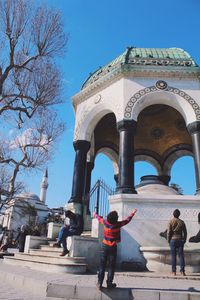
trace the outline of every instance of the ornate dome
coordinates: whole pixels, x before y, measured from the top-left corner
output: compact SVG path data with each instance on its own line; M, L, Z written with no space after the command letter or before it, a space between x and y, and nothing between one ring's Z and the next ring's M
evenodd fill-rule
M105 75L116 70L119 66L124 66L129 68L128 70L133 67L134 69L137 67L143 66L150 67L148 66L159 67L172 67L170 66L177 67L198 67L198 66L191 56L185 51L179 48L144 48L128 47L125 51L111 62L92 73L90 75L87 79L82 86L82 90Z
M31 193L22 193L16 196L17 199L28 201L26 200L30 201L28 200L36 201L40 201L39 197L35 194Z

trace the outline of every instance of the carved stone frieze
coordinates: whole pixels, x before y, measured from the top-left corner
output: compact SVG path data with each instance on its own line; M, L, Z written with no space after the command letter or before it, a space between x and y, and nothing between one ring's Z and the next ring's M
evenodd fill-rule
M75 141L80 138L79 137L79 136L83 121L87 115L89 113L90 109L88 106L85 110L84 108L84 111L79 114L81 117L80 116L79 120L76 125L74 132L74 141Z
M178 66L187 67L192 66L192 61L190 60L183 60L167 59L163 59L147 57L148 58L135 58L129 59L129 64L140 65L146 65L163 66Z
M144 205L146 206L141 206L140 210L140 214L136 214L134 218L137 219L147 220L149 219L154 220L158 220L158 215L160 220L165 220L168 222L173 216L173 214L174 208L160 207L150 206ZM197 220L197 215L198 217L199 210L195 208L188 208L185 207L181 208L181 219L188 220Z
M155 86L153 86L147 87L139 91L132 96L128 102L125 108L124 117L126 119L131 119L133 108L133 107L138 100L145 95L151 93L151 92L155 92L159 90L163 90L166 92L170 92L174 94L176 94L185 99L192 107L195 113L197 120L200 120L200 108L199 106L193 98L183 91L173 87L168 86L166 82L164 81L157 81Z

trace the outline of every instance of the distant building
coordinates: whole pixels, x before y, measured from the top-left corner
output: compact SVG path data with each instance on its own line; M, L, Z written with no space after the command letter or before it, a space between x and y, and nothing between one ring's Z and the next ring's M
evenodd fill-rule
M48 186L48 176L47 169L42 180L40 194L40 199L36 194L30 193L23 193L16 196L13 199L5 209L3 214L0 218L0 223L3 227L7 227L10 230L17 230L17 228L24 224L35 225L36 223L40 223L44 222L47 218L49 214L50 210L46 204L45 205L46 199L46 193Z

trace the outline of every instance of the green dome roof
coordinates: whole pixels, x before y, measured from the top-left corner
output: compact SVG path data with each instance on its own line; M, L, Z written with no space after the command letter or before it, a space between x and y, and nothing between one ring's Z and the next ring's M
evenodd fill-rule
M89 76L82 86L82 90L83 89L108 73L115 69L120 65L142 66L167 67L173 66L174 67L198 67L198 66L193 59L187 52L182 49L178 48L144 48L128 47L125 52L109 63L103 67L101 67Z

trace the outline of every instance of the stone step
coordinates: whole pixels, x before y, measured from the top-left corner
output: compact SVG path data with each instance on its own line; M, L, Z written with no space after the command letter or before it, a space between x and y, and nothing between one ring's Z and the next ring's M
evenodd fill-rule
M36 254L45 256L60 257L58 256L62 253L62 249L55 251L51 249L45 249L47 250L39 249L30 249L28 253L30 254L34 254L32 255ZM66 255L65 258L67 257Z
M56 253L61 253L63 250L62 246L61 248L54 247L50 245L40 245L40 249L43 251L50 251L55 253L58 252Z
M46 246L48 247L44 247L37 249L31 249L27 252L29 253L33 253L37 252L46 253L47 255L49 254L56 257L63 252L63 249L61 248L54 248L50 247Z
M66 260L66 259L62 261L62 258L59 257L58 259L53 261L49 259L45 259L44 257L38 258L35 260L33 255L29 255L29 257L26 255L20 255L22 256L10 257L5 257L3 262L4 264L8 264L16 266L28 267L34 270L39 270L43 269L47 272L68 273L75 274L82 274L86 273L87 269L87 264L83 263L75 263L74 264L72 260Z
M67 274L47 273L41 270L40 271L32 270L28 268L17 266L17 267L0 263L0 282L6 282L17 288L32 294L31 300L39 298L36 297L45 297L46 300L50 299L71 300L107 300L111 299L118 300L169 300L200 300L199 274L196 274L196 278L184 278L178 279L168 275L164 279L163 275L157 274L155 278L153 278L152 272L142 273L129 273L126 275L120 272L115 274L115 282L117 282L117 289L109 290L103 287L102 291L98 291L95 286L97 278L96 274L75 275ZM19 299L14 294L12 299Z
M47 256L44 251L44 254L43 252L40 254L36 252L34 253L21 253L15 254L15 258L24 259L34 261L46 262L52 264L86 264L86 261L84 257L72 257L66 256L62 257L58 256L57 257L49 255Z

